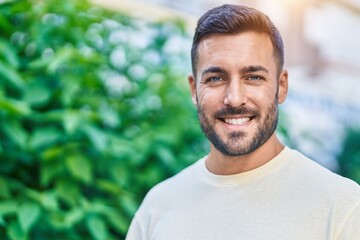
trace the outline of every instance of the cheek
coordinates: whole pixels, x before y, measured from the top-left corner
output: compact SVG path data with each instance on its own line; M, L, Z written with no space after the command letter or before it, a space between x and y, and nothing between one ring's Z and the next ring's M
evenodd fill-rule
M277 86L264 86L261 88L252 88L248 90L248 96L251 96L251 99L255 101L258 104L265 105L263 104L268 105L273 102L276 96L277 90Z
M202 90L201 88L197 95L198 97L198 105L209 108L206 110L209 111L214 110L214 109L217 105L221 104L223 98L222 97L221 91L220 89L204 88Z

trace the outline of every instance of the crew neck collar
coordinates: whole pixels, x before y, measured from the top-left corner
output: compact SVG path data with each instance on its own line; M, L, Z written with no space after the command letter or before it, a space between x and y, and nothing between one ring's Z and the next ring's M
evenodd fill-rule
M291 155L291 149L285 146L283 150L276 156L271 160L265 164L259 167L252 170L236 174L230 175L217 175L212 173L207 169L206 165L206 161L207 155L198 161L198 167L200 179L208 184L216 186L224 186L222 187L230 186L234 186L251 181L264 175L272 171L287 162Z

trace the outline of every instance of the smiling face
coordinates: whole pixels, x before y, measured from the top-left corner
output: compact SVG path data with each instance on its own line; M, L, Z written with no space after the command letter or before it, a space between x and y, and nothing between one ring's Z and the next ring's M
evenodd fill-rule
M286 99L287 85L287 72L283 71L279 74L274 56L272 43L267 35L253 32L246 32L234 35L223 35L217 34L206 37L199 43L196 77L190 76L189 80L193 98L198 110L198 115L202 129L216 150L227 156L242 156L250 153L257 149L270 139L275 141L274 132L277 126L278 110L278 103L282 103Z

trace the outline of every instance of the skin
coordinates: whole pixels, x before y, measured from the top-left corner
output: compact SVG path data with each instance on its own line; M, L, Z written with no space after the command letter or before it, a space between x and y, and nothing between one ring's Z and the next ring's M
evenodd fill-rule
M233 35L224 35L216 34L208 36L200 41L198 55L198 62L196 72L196 77L189 75L189 81L193 103L202 110L203 117L207 119L209 125L230 150L247 149L251 141L257 137L260 128L270 121L274 122L277 114L277 105L285 101L288 89L288 74L285 69L278 73L275 59L273 55L273 47L269 38L265 33L246 32ZM281 152L284 147L275 134L268 131L269 136L262 145L247 153L236 154L231 156L220 151L210 141L210 152L206 160L206 165L209 171L218 175L230 175L245 172L259 167L267 163ZM217 114L222 110L227 108L244 108L248 110L244 112ZM242 124L236 125L224 122L226 118L231 119L251 119ZM276 110L272 113L271 109Z

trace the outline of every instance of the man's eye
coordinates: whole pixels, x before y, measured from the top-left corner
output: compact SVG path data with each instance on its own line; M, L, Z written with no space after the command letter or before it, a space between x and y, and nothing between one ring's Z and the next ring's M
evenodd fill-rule
M255 81L261 80L265 79L261 76L253 75L255 76L251 76L247 77L248 80Z
M209 78L207 82L216 82L221 81L224 79L221 77L212 77L210 78Z

